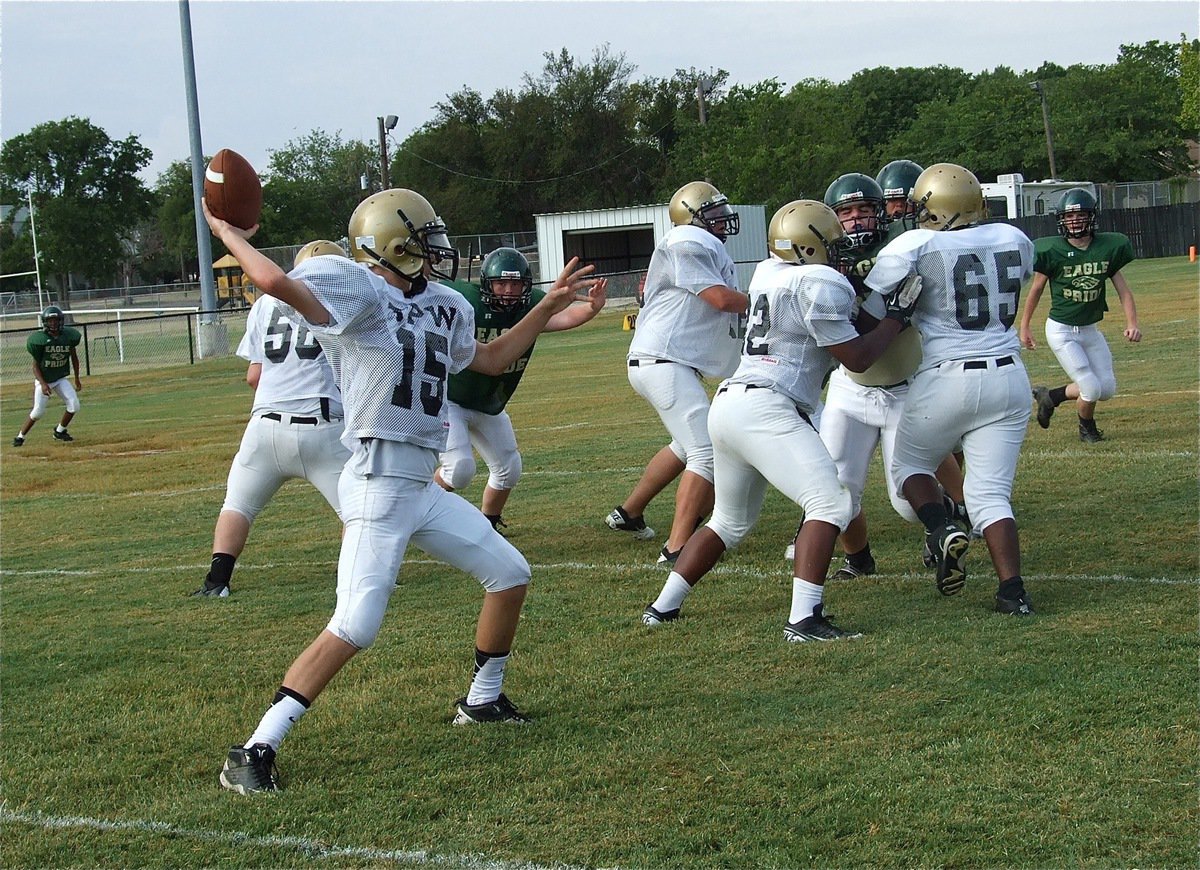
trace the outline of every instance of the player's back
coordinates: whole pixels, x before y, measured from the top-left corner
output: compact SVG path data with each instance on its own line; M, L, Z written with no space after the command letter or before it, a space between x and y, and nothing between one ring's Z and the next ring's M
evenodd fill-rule
M922 277L923 288L911 321L921 332L923 351L922 370L949 360L969 359L1019 353L1019 339L1012 327L1018 313L1020 288L1032 273L1033 244L1022 231L1006 223L976 225L949 231L918 229L901 235L881 251L868 278L868 285L886 294L914 271Z

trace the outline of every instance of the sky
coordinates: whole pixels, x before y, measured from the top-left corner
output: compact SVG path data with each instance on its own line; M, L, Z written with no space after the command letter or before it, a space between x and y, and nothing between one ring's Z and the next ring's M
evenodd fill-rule
M1071 2L964 0L830 0L826 2L701 2L682 0L475 2L471 0L335 0L192 0L189 5L203 151L210 155L228 146L263 170L271 152L317 129L351 140L378 141L378 117L395 114L400 120L390 135L391 149L434 116L436 103L467 86L487 98L500 89L520 89L523 74L538 75L546 53L564 49L583 63L604 43L635 67L634 78L669 77L678 69L725 69L731 84L750 84L774 77L786 87L810 77L842 82L863 68L944 65L976 73L1003 65L1018 71L1034 70L1047 60L1063 65L1113 63L1121 45L1197 37L1197 3L1148 0L1075 0ZM151 186L171 162L190 156L180 4L177 0L3 0L0 4L0 141L27 132L36 125L73 116L87 118L117 140L134 134L155 156L141 176Z

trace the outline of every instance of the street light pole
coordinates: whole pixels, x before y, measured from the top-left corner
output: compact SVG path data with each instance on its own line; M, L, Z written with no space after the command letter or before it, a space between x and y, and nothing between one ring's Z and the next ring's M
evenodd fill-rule
M701 77L698 81L696 87L696 94L698 102L699 112L699 122L701 127L705 127L707 123L705 98L713 86L711 81L705 77ZM707 170L707 154L705 134L702 133L701 145L702 147L702 159ZM711 183L706 171L705 177L705 181Z
M389 166L387 150L386 133L395 128L398 122L398 117L394 115L389 115L385 117L381 116L377 118L379 135L379 153L382 190L390 189Z
M1058 179L1056 168L1053 145L1053 134L1050 124L1044 82L1036 81L1031 84L1031 88L1039 94L1041 105L1049 164L1050 175L1051 179Z

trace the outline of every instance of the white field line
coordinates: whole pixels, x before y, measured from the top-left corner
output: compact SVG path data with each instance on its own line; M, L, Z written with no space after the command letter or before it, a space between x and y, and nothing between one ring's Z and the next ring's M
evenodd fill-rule
M207 570L209 562L171 565L160 565L143 567L125 566L110 568L10 570L0 570L0 577L103 577L118 572L128 574L178 572L185 573ZM1024 579L1032 581L1071 581L1104 584L1145 584L1175 586L1200 586L1200 577L1135 577L1118 574L1107 575L1093 574L1023 574ZM605 563L581 562L531 563L533 571L628 572L640 571L650 574L663 574L663 569L647 561L632 563ZM718 565L709 573L762 577L765 571L755 566ZM881 572L871 576L884 580L896 579L925 581L929 579L929 572ZM291 563L266 562L251 564L239 563L237 571L269 571L290 567ZM453 571L446 563L430 559L406 559L404 565L441 566ZM336 567L337 561L333 559L309 561L309 565ZM857 583L870 582L860 579L843 581L830 578L829 583ZM779 563L780 575L787 570L785 561L781 557Z
M78 828L109 832L128 831L211 842L240 847L246 846L273 850L284 849L304 853L307 857L321 859L353 858L415 866L466 868L470 870L548 870L552 867L570 870L566 864L542 865L525 862L508 862L477 855L445 855L431 854L423 850L393 850L359 846L333 846L305 837L248 834L240 832L182 828L165 823L148 820L115 821L75 816L60 816L14 811L0 806L0 822L24 824L48 830Z

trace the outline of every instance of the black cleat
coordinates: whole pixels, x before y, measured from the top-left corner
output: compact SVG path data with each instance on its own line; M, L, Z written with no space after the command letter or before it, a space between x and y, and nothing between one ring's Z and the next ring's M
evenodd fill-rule
M53 437L57 440L65 442L71 442L75 440L66 430L63 431L53 430Z
M861 633L845 631L836 626L823 615L823 604L818 604L814 610L812 615L795 623L789 623L785 626L784 633L785 640L789 642L830 641L842 639L851 639L861 637Z
M20 447L24 445L25 439L21 437L15 437L12 442L12 447Z
M493 723L528 724L532 721L516 707L502 692L495 701L470 706L464 697L456 701L456 713L452 724L459 725L482 723Z
M605 523L610 529L630 533L636 540L652 540L655 536L655 530L647 526L642 515L632 517L620 506L616 506L610 514L605 517Z
M934 533L927 533L927 546L935 562L937 588L942 595L950 596L961 592L965 585L966 577L964 563L970 541L968 536L956 524L950 523Z
M1082 442L1089 443L1097 443L1106 440L1102 430L1096 428L1094 424L1089 428L1080 422L1079 429L1079 438Z
M866 565L860 568L851 563L850 557L845 557L842 565L834 574L832 579L839 580L850 580L875 574L877 569L873 556Z
M682 551L682 547L676 551L670 551L664 543L657 560L657 564L667 564L674 565Z
M203 586L191 594L191 597L208 597L225 598L230 595L230 585L215 583L211 578L211 574L207 574L205 578Z
M259 743L247 748L236 745L231 748L219 777L220 786L243 795L264 792L275 792L280 790L279 777L275 763L276 751L266 744Z
M1031 599L1027 592L1023 591L1017 599L1006 598L997 593L995 600L995 609L997 613L1021 617L1034 615Z
M644 626L651 627L655 627L665 623L675 621L680 618L680 609L677 608L663 612L658 611L653 605L649 605L644 609L641 619Z
M1048 429L1050 421L1055 409L1055 404L1050 396L1050 392L1048 388L1044 386L1033 387L1033 397L1036 403L1036 415L1039 426L1044 429Z

